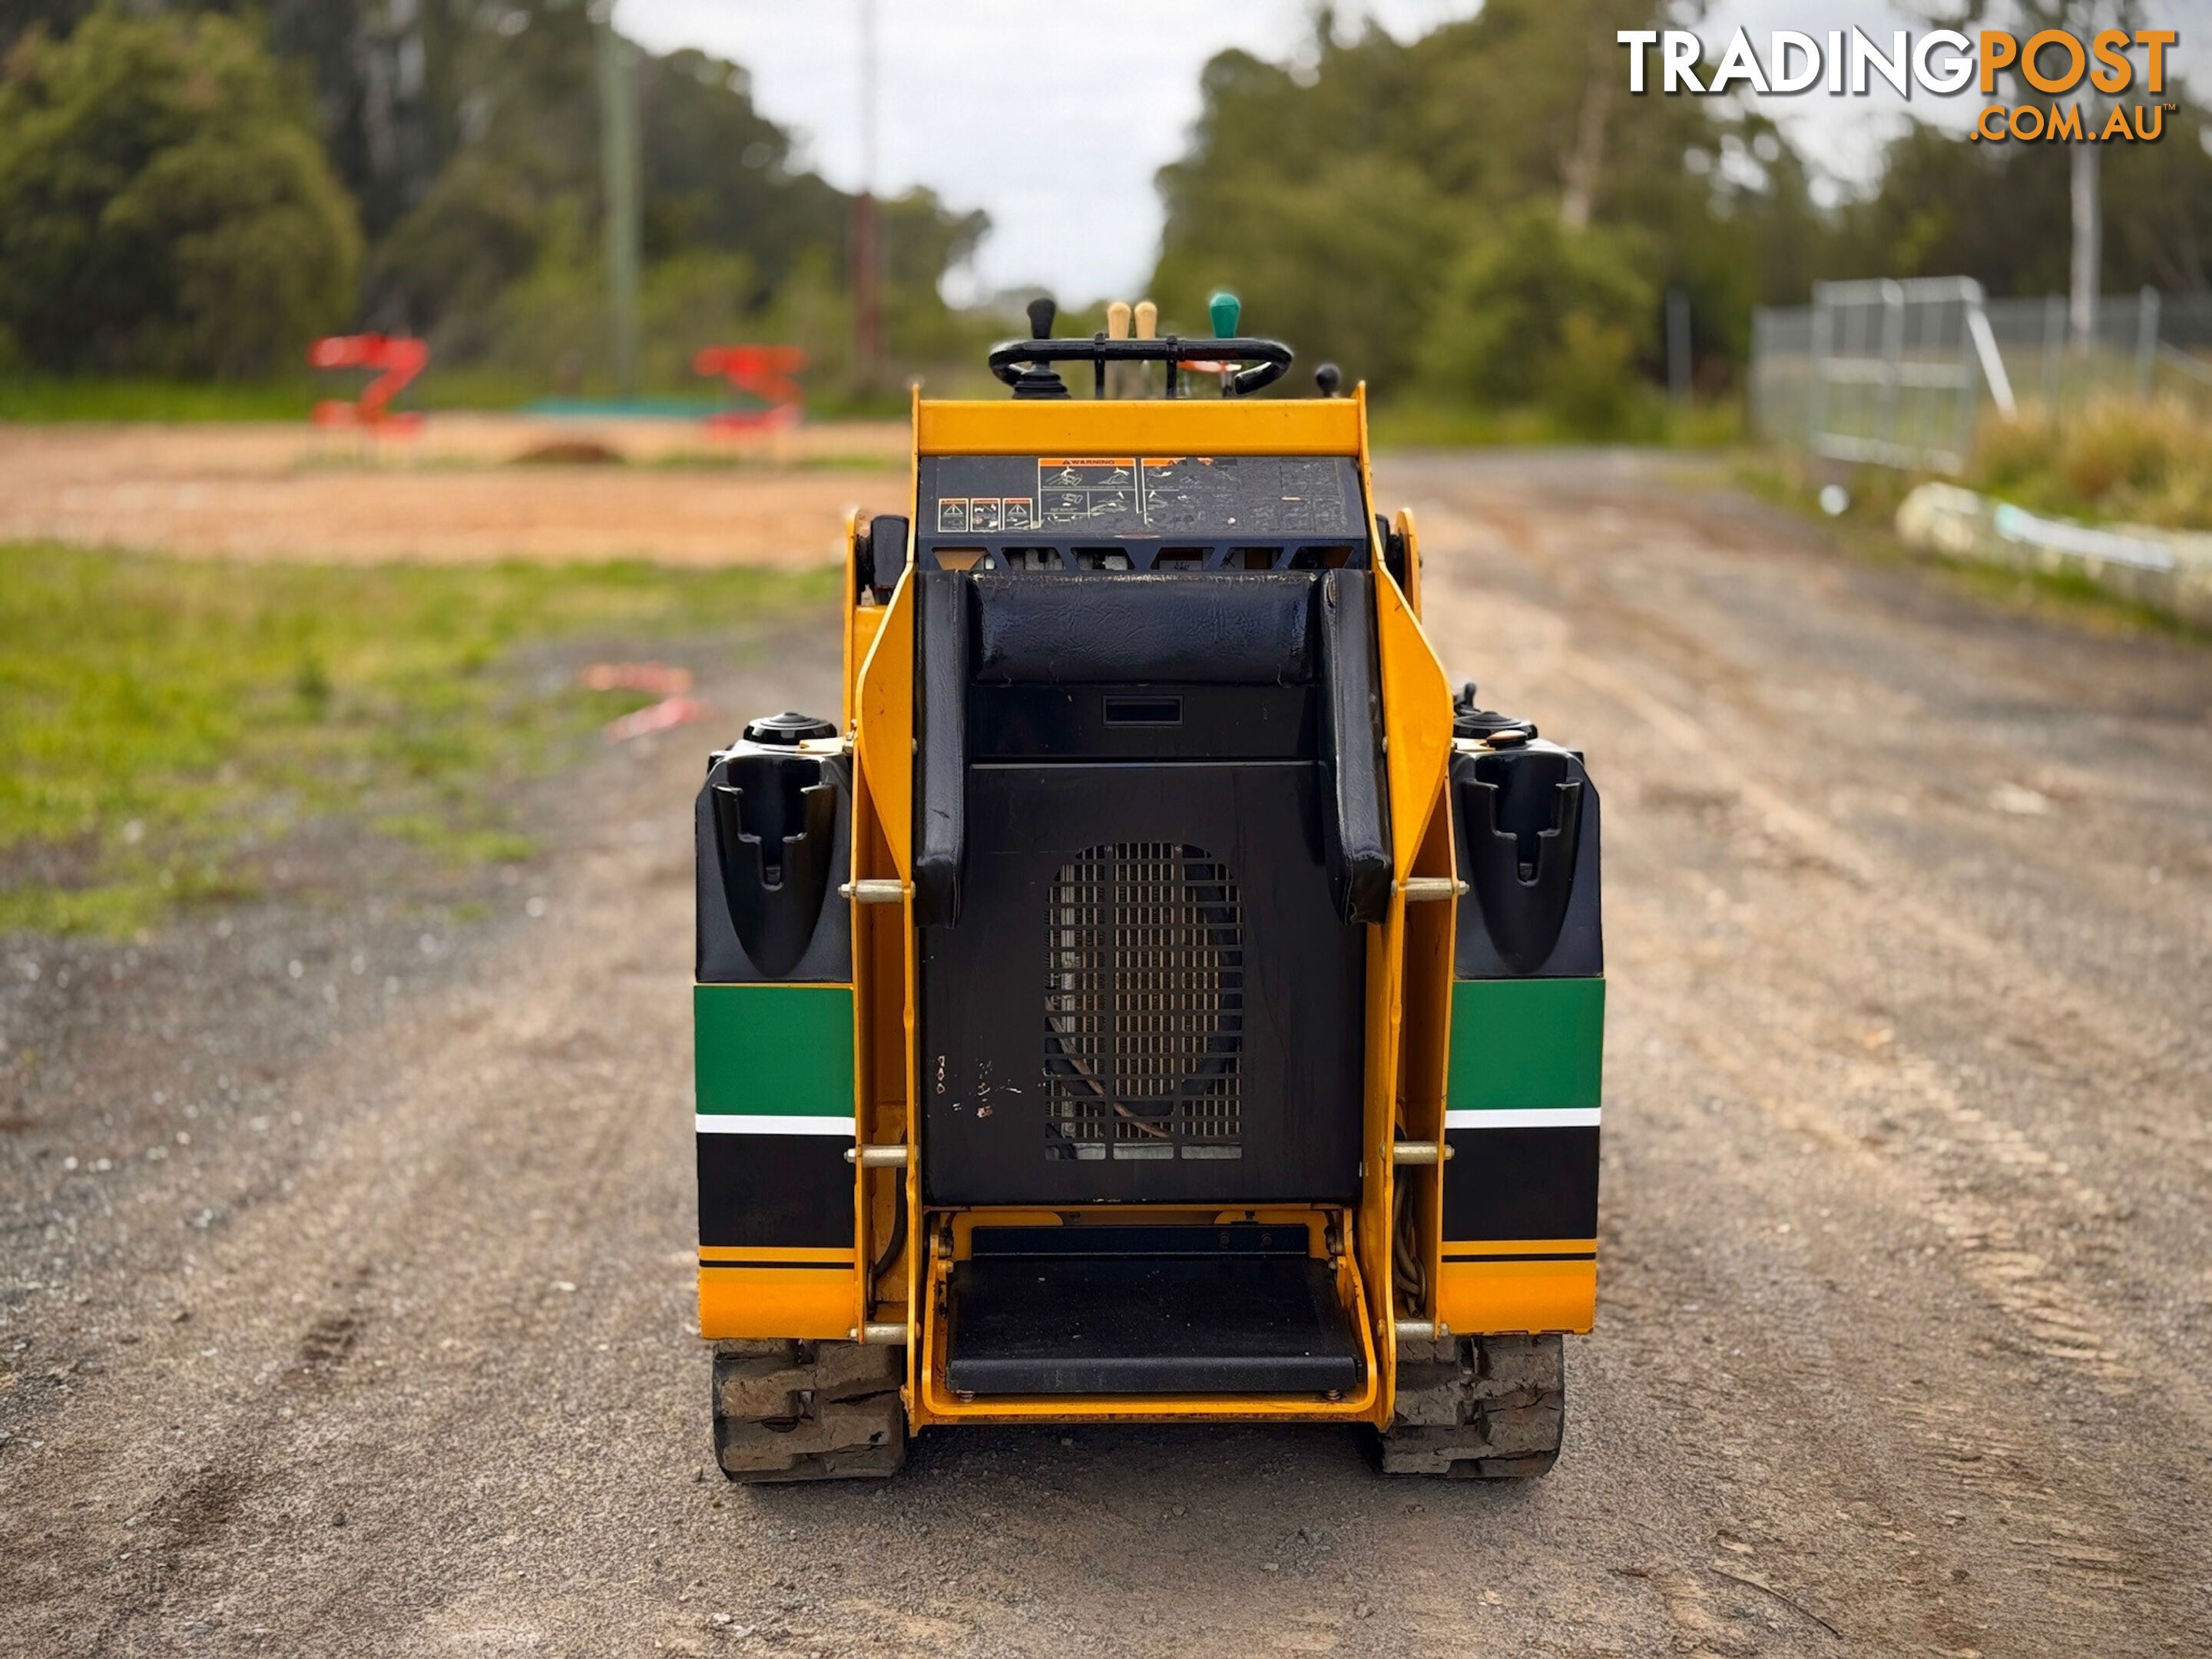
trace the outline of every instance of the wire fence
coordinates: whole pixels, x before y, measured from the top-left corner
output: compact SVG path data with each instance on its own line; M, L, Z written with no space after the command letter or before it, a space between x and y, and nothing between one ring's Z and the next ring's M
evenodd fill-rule
M2064 296L1989 300L1972 278L1926 278L1815 284L1809 307L1760 308L1754 313L1750 386L1753 428L1766 441L1830 458L1954 475L1964 468L1977 423L1988 412L2039 404L2062 420L2093 398L2179 397L2212 414L2212 295L2142 292L2100 302L2087 349L2075 349Z

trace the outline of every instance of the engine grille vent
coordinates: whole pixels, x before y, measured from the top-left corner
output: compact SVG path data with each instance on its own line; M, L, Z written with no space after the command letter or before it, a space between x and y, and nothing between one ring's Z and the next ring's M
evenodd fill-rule
M1083 1159L1236 1158L1241 1157L1240 1054L1244 988L1239 892L1226 866L1195 847L1169 842L1129 842L1093 847L1059 869L1048 900L1043 1074L1047 1158Z

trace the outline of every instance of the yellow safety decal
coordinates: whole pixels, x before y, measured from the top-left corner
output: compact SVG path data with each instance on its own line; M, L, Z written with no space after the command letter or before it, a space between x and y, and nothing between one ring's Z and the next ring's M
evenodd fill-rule
M1454 1333L1463 1334L1531 1332L1589 1332L1594 1322L1597 1267L1594 1257L1578 1260L1468 1261L1454 1260L1448 1245L1442 1267L1437 1315Z
M702 1265L698 1271L700 1334L705 1339L775 1338L839 1340L850 1336L857 1275L849 1261L845 1263L782 1266Z

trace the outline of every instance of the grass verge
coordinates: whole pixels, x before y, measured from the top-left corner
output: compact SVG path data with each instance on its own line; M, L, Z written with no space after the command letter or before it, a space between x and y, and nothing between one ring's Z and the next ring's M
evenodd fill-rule
M1903 499L1923 477L1874 465L1842 470L1796 454L1771 451L1739 451L1729 471L1729 481L1747 493L1822 523L1853 556L1880 563L1913 564L1936 571L1949 586L1985 604L2111 635L2153 634L2202 642L2212 635L2185 620L2115 593L2076 572L2027 571L1909 548L1897 534L1894 520ZM1824 484L1842 482L1850 503L1840 516L1824 514L1818 498Z
M260 380L233 381L173 380L145 377L0 374L0 422L305 421L320 400L352 401L373 377L367 372L314 373L303 368ZM465 368L428 374L403 390L397 407L413 410L507 410L521 409L542 395L544 389L514 377Z
M319 400L352 401L372 377L368 372L313 373L304 368L256 380L222 381L112 376L70 376L0 372L0 422L304 421ZM395 408L426 411L518 411L556 397L555 389L536 380L483 367L434 363L401 392ZM863 395L823 385L811 388L806 407L810 419L903 418L909 409L904 390L886 389ZM934 370L927 376L933 397L1000 397L1005 390L978 366L963 364ZM727 387L704 379L653 389L672 402L712 408L728 401ZM615 387L594 385L571 389L574 398L618 400Z
M2063 420L2044 407L2030 405L2014 418L1989 417L1980 424L1966 483L2031 510L2093 520L2132 521L2185 530L2212 530L2212 426L2202 409L2173 398L2148 401L2109 397L2093 400Z
M208 382L131 378L0 375L0 422L120 422L306 421L319 389L307 378L244 382Z
M199 562L21 544L0 545L0 929L128 934L156 923L173 906L252 893L262 859L299 825L337 816L463 863L523 856L531 848L503 810L512 783L557 763L601 721L647 700L582 690L562 653L681 641L830 603L835 573L671 569L639 563L362 568Z

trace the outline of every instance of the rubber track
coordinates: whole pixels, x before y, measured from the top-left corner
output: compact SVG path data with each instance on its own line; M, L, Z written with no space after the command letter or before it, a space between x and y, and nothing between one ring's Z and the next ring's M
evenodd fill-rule
M1547 1473L1556 1461L1564 1433L1565 1406L1564 1339L1556 1335L1461 1337L1399 1344L1396 1411L1390 1429L1377 1437L1376 1458L1383 1473L1490 1480L1532 1478Z
M903 1349L884 1346L777 1340L718 1341L714 1348L712 1400L717 1462L728 1480L744 1485L890 1476L904 1462L907 1425L898 1391L903 1371Z

